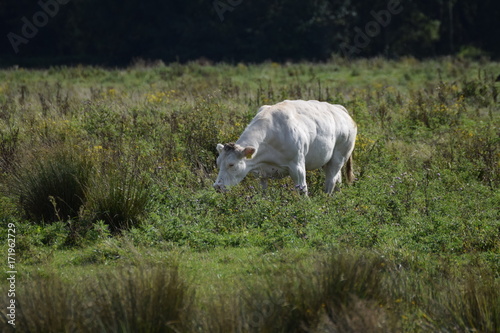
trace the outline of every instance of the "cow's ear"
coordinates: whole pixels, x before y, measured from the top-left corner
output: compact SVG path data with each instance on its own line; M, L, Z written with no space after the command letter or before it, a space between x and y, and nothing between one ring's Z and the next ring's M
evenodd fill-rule
M219 154L223 151L224 147L224 145L219 143L218 143L216 147Z
M254 154L256 150L254 147L245 147L243 151L243 155L248 159L252 158L252 157Z

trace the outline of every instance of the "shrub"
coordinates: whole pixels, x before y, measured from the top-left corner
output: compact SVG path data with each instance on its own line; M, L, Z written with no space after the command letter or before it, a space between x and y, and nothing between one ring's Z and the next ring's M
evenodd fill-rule
M109 170L111 171L97 173L90 183L85 192L86 201L86 212L84 218L89 219L94 222L101 220L107 224L112 232L117 232L123 229L138 225L143 214L144 214L150 200L150 183L146 178L141 176L136 173L125 170Z
M473 331L482 332L498 332L500 329L500 302L499 283L493 278L489 272L482 272L475 277L475 272L468 272L462 280L457 279L446 285L444 293L440 294L434 302L429 300L429 313L431 313L433 318L433 323L436 329L446 329L461 332L469 332ZM456 285L462 286L457 293Z
M486 72L482 73L479 70L478 74L478 78L470 80L464 79L462 85L461 93L468 102L475 107L487 107L496 104L499 91L498 87L495 84L495 78L491 75L486 74Z
M181 125L181 138L185 146L185 156L195 170L200 169L206 172L212 172L215 166L215 149L219 130L218 128L221 124L217 122L217 118L222 115L221 105L209 97L207 99L199 102L194 108L192 112L186 112L182 114Z
M192 108L183 112L173 116L171 123L172 131L178 131L179 138L184 151L184 159L189 162L192 171L201 172L201 178L205 177L212 172L213 172L216 166L216 144L221 142L235 141L241 133L248 121L245 112L238 113L229 109L228 106L221 102L219 97L213 95L209 95L196 101ZM256 111L252 109L252 115Z
M167 269L158 267L153 269L145 267L134 269L119 270L118 274L110 274L103 276L99 279L98 288L91 293L99 312L96 311L97 321L102 329L107 332L177 332L175 326L182 327L182 319L189 313L188 308L192 300L192 294L185 283L180 277L178 266Z
M25 284L23 288L16 293L16 304L18 312L16 330L22 332L176 332L175 327L180 327L183 319L192 300L192 293L184 281L179 275L178 267L174 264L170 268L143 266L137 268L119 269L113 273L100 274L96 277L67 282L60 277L52 274L47 278L38 277ZM0 316L0 325L6 325L4 316Z
M224 297L215 300L211 306L194 315L198 330L214 332L385 332L396 331L396 317L384 307L387 295L385 282L390 274L385 260L372 254L338 253L315 262L319 265L312 270L294 265L292 268L282 263L276 270L276 274L267 274L263 277L254 276L244 282L245 286L236 298Z
M283 282L277 285L275 280L267 285L267 296L259 295L263 288L253 289L250 293L252 300L251 305L260 304L253 299L262 300L267 298L273 310L263 318L260 329L271 332L278 328L285 332L300 332L312 330L319 326L330 327L332 331L353 332L359 331L374 332L382 332L391 331L389 315L383 311L379 309L379 304L385 304L384 294L387 264L384 259L368 253L358 254L341 253L332 255L328 259L320 261L315 274L303 274L301 269L293 269ZM361 319L360 315L356 313L359 309L363 309L365 322L355 319ZM262 313L262 309L250 307L253 312Z
M33 159L31 163L27 163L18 169L13 179L13 192L19 197L21 206L28 217L36 221L51 222L75 218L84 202L84 191L92 172L92 164L82 156L73 151L64 149L53 149L48 152L41 153Z
M36 223L42 222L49 223L56 221L64 221L71 232L66 243L74 243L91 229L92 223L102 220L114 232L128 227L137 225L146 208L150 198L150 182L136 172L131 171L126 158L116 161L112 160L101 161L103 157L62 148L56 149L52 148L44 155L40 153L20 167L13 178L13 192L19 199L20 204L26 215ZM117 169L116 165L123 165L124 169ZM98 170L98 164L102 164L100 170Z
M441 127L453 127L460 124L465 110L464 96L457 93L458 88L456 85L440 82L433 88L431 92L420 90L414 93L408 104L408 119L412 127L423 125L430 129L435 129Z

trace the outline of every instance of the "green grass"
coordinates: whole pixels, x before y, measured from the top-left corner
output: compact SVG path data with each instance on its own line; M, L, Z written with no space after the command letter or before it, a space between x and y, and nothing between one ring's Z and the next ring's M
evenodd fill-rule
M0 248L7 254L8 222L16 225L16 266L18 277L18 331L68 331L145 332L156 331L331 332L499 331L500 322L500 215L499 84L494 81L500 70L500 64L448 58L422 61L407 57L396 62L377 58L347 62L339 58L323 64L248 64L204 66L196 63L110 69L83 67L0 71L0 220ZM215 143L235 141L261 105L298 98L323 100L346 105L359 127L354 157L356 182L330 197L322 194L323 174L317 171L307 173L310 199L301 198L289 179L273 181L265 194L261 192L258 181L250 177L227 193L219 194L210 187L217 174ZM35 312L54 303L45 314ZM0 299L7 299L3 283Z

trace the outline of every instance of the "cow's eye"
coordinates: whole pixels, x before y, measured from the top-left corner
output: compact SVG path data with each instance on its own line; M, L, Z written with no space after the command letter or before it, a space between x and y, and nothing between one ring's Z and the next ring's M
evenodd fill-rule
M230 168L234 167L234 163L233 165L232 163L227 166Z

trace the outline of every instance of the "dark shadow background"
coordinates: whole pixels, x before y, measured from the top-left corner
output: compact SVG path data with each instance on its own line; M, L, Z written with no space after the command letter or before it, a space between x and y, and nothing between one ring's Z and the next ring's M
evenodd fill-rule
M372 12L379 13L390 5L398 5L396 0L309 0L197 0L175 1L147 0L1 0L0 5L0 67L13 65L42 67L56 65L92 64L106 66L125 66L138 59L187 62L193 60L236 62L289 61L320 61L329 59L334 54L352 57L384 56L390 58L409 56L420 58L458 54L470 57L499 59L500 55L500 0L446 0L422 1L400 0L401 12L390 16L390 22L384 26L378 23L368 25L373 30L366 31L367 23L376 22ZM25 28L26 21L38 23L39 27L34 26ZM361 30L368 38L356 35ZM13 43L17 43L18 53L14 51Z

